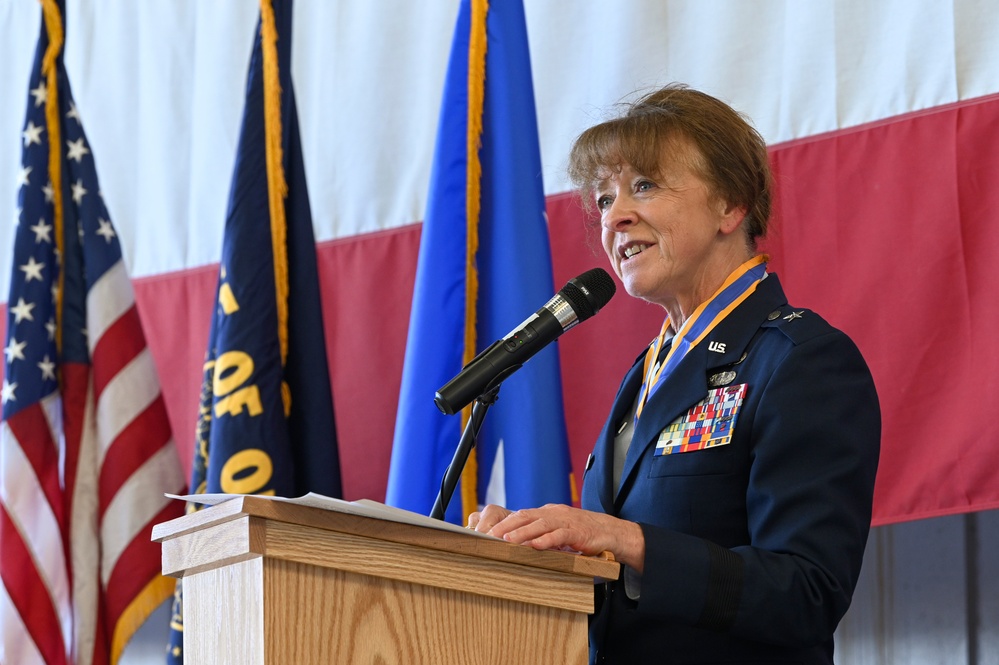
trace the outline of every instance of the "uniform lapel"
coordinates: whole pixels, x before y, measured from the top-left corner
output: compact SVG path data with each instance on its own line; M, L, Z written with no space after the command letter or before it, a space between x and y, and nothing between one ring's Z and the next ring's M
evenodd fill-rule
M631 407L641 386L643 365L641 357L625 377L618 395L612 407L611 413L598 440L593 467L585 474L585 484L596 483L600 503L605 513L613 514L613 473L614 441L619 427L623 421L631 416Z
M704 367L706 359L706 345L700 344L689 351L666 382L650 396L636 425L632 441L627 453L622 471L621 484L616 503L619 507L633 482L636 469L647 449L652 446L663 428L681 415L692 405L702 399L707 389Z

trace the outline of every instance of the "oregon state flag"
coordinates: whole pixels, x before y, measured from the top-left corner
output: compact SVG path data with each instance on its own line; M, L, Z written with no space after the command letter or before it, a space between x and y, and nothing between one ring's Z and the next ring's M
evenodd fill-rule
M441 415L434 403L434 393L485 347L512 330L554 294L527 34L521 1L462 0L459 10L442 101L427 210L423 226L387 493L390 504L428 515L439 490L441 480L458 444L468 408L462 417ZM551 344L503 383L497 403L489 411L462 479L446 513L449 521L459 522L483 503L498 503L513 509L573 500L557 348Z
M250 63L245 105L226 219L217 293L206 355L191 486L193 491L297 496L311 491L339 498L341 486L336 433L322 321L315 247L290 67L292 14L292 0L261 0L261 14ZM180 656L181 611L176 602L170 658Z

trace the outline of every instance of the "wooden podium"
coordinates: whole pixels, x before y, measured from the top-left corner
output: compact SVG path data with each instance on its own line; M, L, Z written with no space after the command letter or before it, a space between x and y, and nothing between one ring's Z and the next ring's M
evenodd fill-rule
M200 665L456 663L474 665L532 662L580 664L587 661L587 615L593 611L593 580L617 578L618 562L557 552L540 552L494 539L250 496L242 496L153 527L153 540L162 542L162 573L183 578L185 660Z

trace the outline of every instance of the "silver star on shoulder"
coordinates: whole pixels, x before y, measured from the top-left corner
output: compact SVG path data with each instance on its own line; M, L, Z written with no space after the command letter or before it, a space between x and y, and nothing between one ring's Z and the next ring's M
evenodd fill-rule
M798 319L802 318L803 310L801 311L793 312L788 315L783 317L784 320L791 321L795 319Z

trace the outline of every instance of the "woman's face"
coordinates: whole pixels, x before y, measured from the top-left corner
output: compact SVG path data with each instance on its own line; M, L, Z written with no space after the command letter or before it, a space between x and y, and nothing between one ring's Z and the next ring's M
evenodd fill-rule
M596 184L594 194L601 221L602 243L611 265L630 295L666 306L693 298L695 305L715 291L720 254L731 245L724 242L731 232L731 209L725 202L711 195L708 185L687 166L679 163L666 175L654 179L637 172L626 162L616 169L608 169L605 178Z

